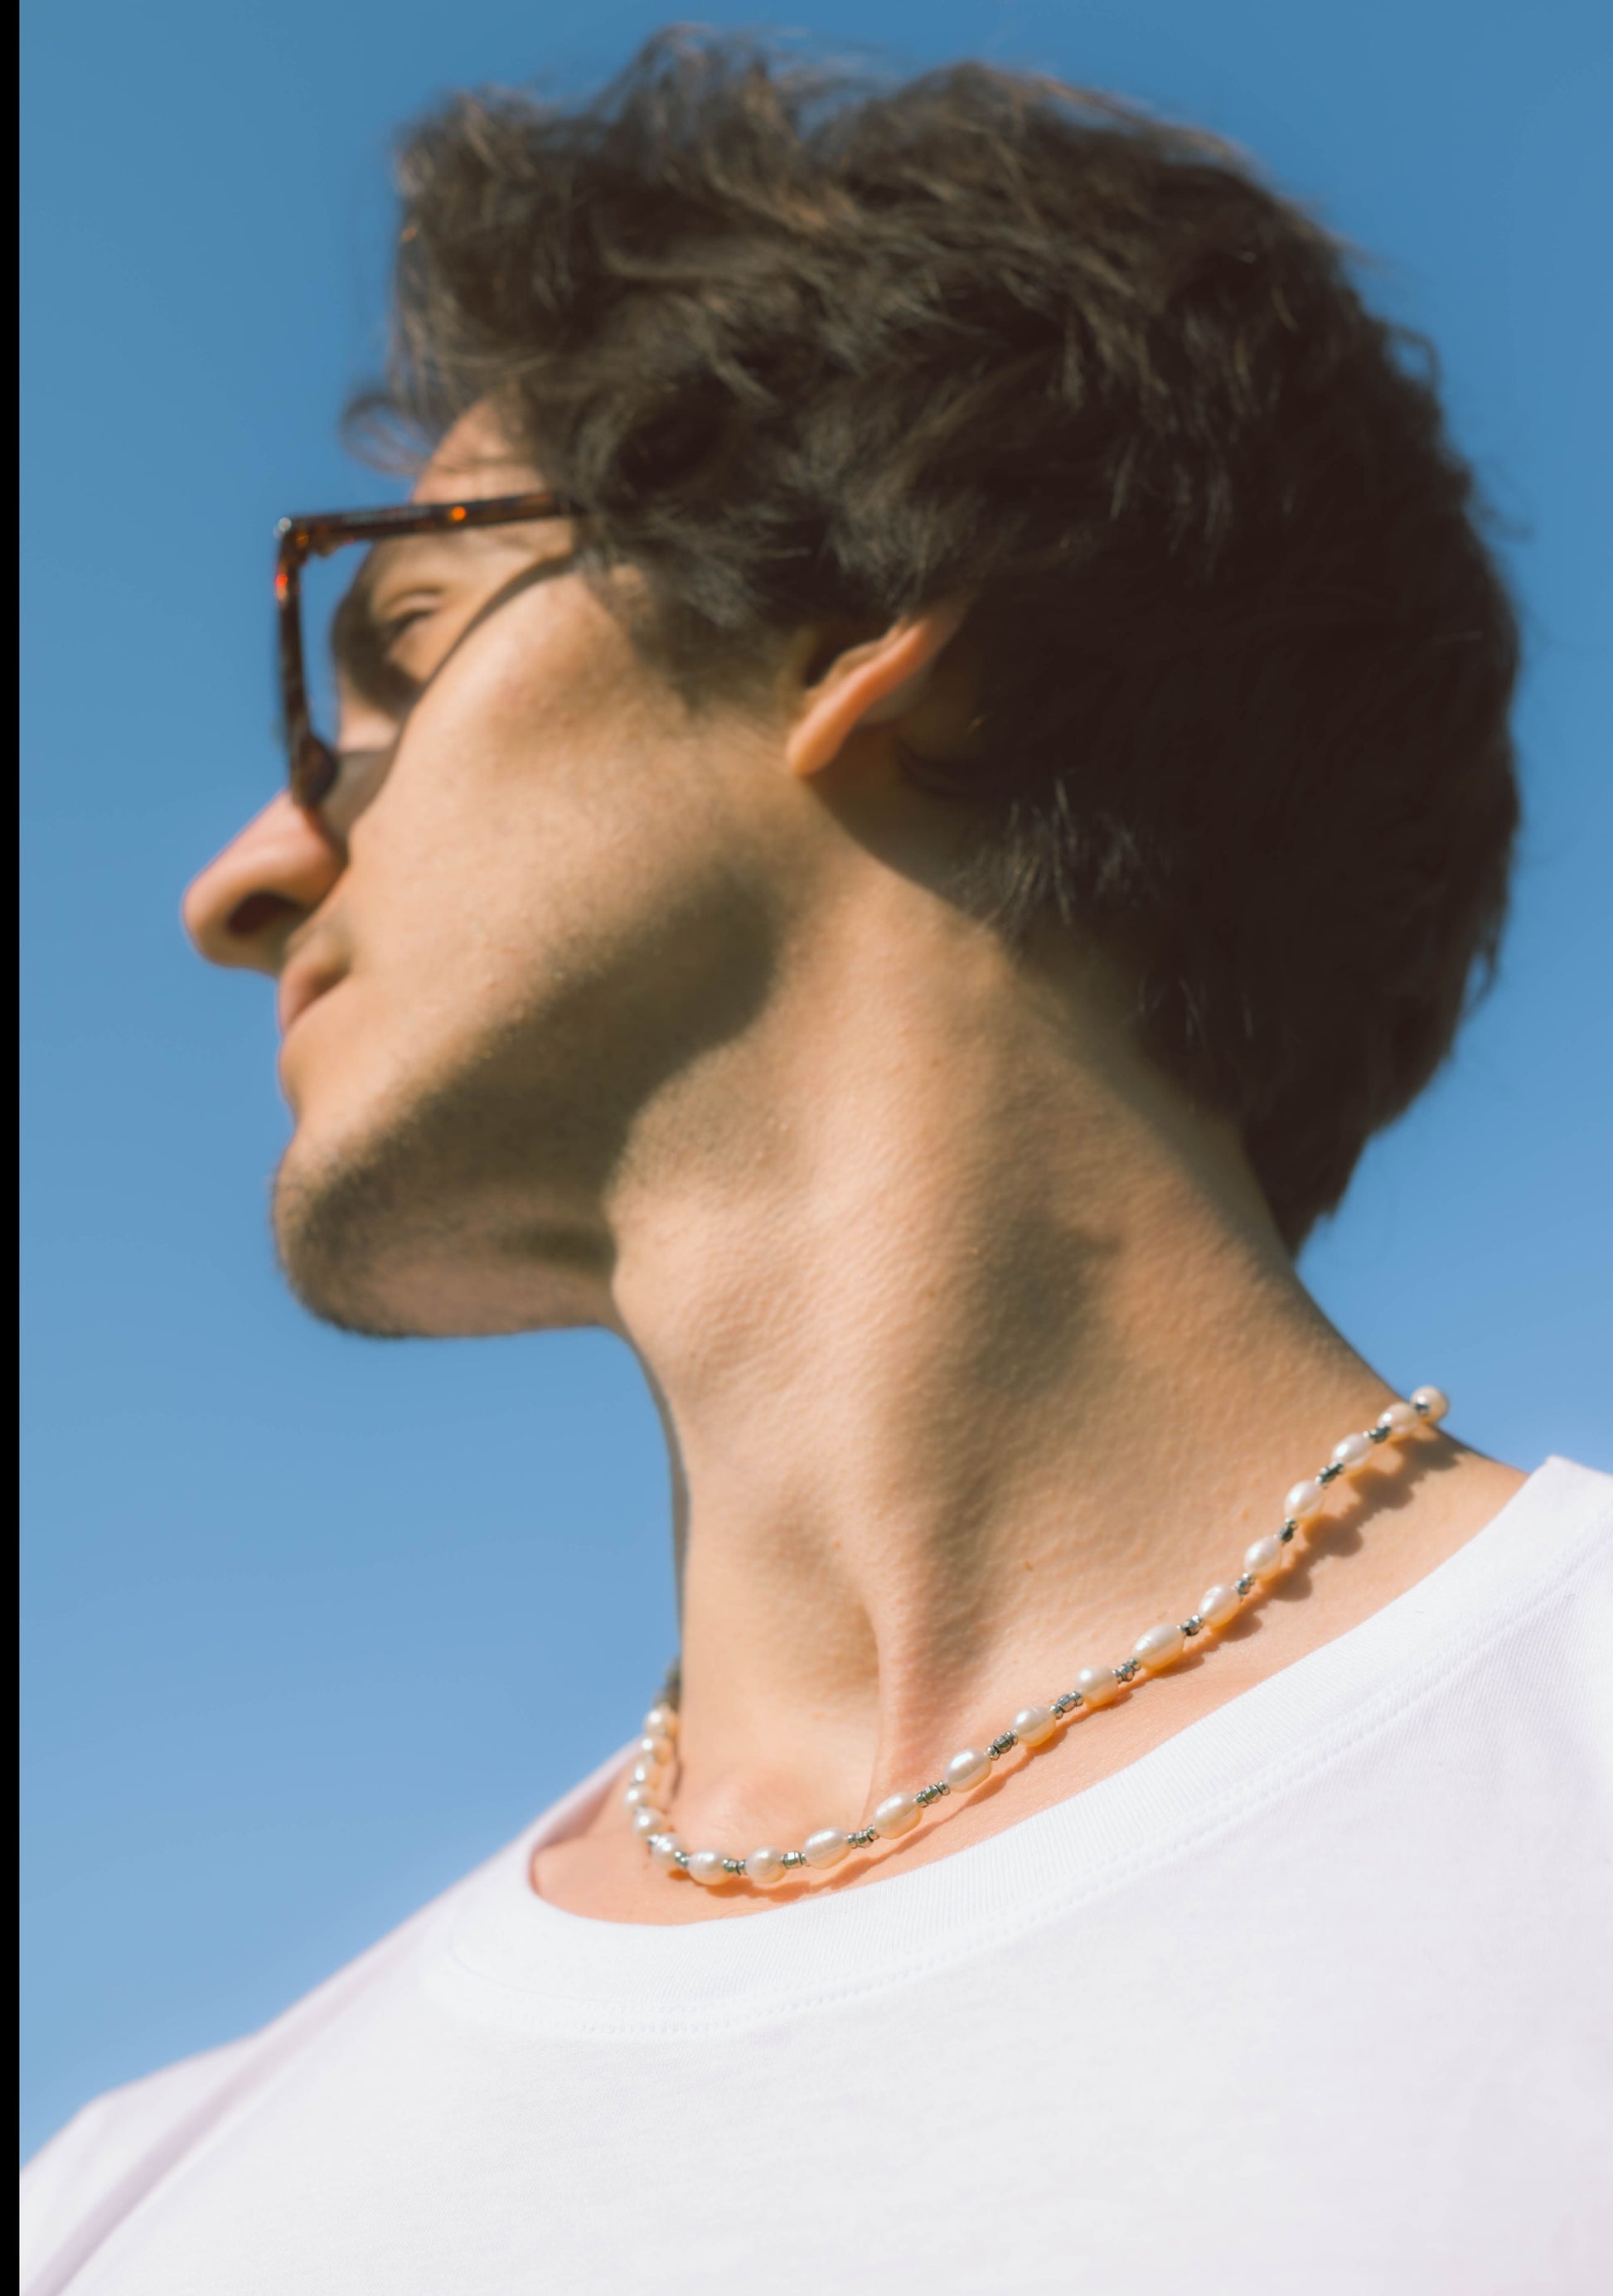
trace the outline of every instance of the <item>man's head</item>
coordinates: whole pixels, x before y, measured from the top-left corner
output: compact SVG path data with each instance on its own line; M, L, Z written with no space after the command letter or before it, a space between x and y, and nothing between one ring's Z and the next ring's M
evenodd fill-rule
M1126 980L1140 1041L1189 1095L1232 1125L1290 1244L1339 1196L1366 1137L1407 1103L1440 1059L1500 924L1516 802L1507 727L1515 629L1430 391L1403 342L1361 308L1331 242L1214 145L1061 89L968 68L886 93L815 85L741 53L662 44L585 112L465 100L423 125L406 146L392 408L426 433L428 496L558 488L580 517L378 554L355 603L390 661L349 680L342 739L390 760L349 834L332 840L282 800L200 881L191 912L209 954L282 971L286 1086L298 1119L278 1211L287 1264L315 1306L373 1328L488 1329L600 1313L610 1247L602 1205L644 1106L749 1028L789 984L790 948L871 855L1022 947L1052 933L1106 953ZM437 673L406 718L388 701L425 670Z

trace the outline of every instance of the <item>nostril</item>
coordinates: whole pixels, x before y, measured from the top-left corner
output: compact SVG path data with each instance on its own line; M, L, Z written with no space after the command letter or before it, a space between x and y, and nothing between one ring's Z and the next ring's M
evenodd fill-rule
M301 913L297 904L278 894L258 890L242 900L230 914L226 922L226 930L232 936L241 939L253 939L269 927Z

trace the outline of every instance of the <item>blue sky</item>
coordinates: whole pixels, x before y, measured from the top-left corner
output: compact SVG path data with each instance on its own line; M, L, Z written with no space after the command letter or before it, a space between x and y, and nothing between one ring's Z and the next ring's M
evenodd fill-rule
M446 86L536 77L574 89L619 63L659 12L603 0L579 20L493 0L279 0L273 9L191 0L34 0L25 17L23 703L25 1160L25 2150L94 2091L258 2023L495 1846L627 1732L672 1647L666 1476L655 1416L629 1356L602 1334L377 1347L318 1329L282 1296L267 1245L265 1186L282 1139L267 991L193 963L175 920L184 878L275 785L267 621L271 524L282 510L375 497L382 484L340 453L333 416L379 346L394 129ZM1107 86L1229 134L1375 258L1375 299L1436 338L1456 429L1508 522L1532 657L1521 714L1529 818L1512 935L1499 985L1426 1101L1371 1152L1346 1207L1306 1256L1322 1301L1391 1379L1446 1385L1460 1433L1527 1466L1556 1449L1613 1468L1613 1047L1609 1044L1609 472L1605 418L1609 16L1589 0L1358 0L1322 9L1290 0L865 2L819 9L811 33L916 66L970 53Z

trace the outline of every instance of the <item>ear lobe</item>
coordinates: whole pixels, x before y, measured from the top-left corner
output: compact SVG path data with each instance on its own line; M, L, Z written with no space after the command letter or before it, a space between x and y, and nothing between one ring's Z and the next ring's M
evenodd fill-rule
M841 651L804 693L786 744L786 759L791 772L806 779L833 762L859 727L898 720L918 700L933 668L967 613L967 601L951 601L896 623L879 637Z

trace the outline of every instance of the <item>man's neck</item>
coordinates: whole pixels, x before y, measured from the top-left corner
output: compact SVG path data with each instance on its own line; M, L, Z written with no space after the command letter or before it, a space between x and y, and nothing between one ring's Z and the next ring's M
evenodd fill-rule
M1331 1330L1298 1283L1237 1149L1137 1052L1102 986L1056 985L1006 956L994 936L950 922L944 963L893 964L888 919L843 924L761 1033L712 1066L624 1182L615 1210L617 1306L663 1408L680 1496L684 1679L680 1825L732 1844L856 1822L892 1784L921 1783L947 1754L1092 1661L1114 1661L1156 1618L1181 1616L1273 1518L1286 1485L1380 1408L1390 1392Z

